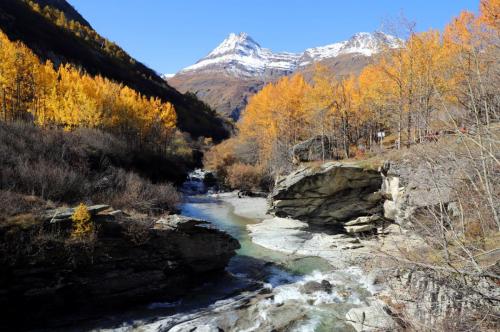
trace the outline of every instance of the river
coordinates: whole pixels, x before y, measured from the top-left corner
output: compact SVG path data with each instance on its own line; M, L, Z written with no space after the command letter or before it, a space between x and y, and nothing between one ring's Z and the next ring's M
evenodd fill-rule
M220 196L213 194L199 194L200 188L199 176L194 176L185 186L187 194L180 212L186 216L207 220L214 226L230 234L240 242L241 246L236 256L232 258L223 276L196 289L181 300L173 303L165 302L151 303L145 308L141 319L130 319L105 331L220 331L218 327L225 331L354 331L351 325L345 321L345 315L349 309L363 304L365 299L371 295L369 283L365 282L361 270L354 268L336 270L327 260L317 257L306 257L264 248L252 242L247 225L261 223L263 216L250 218L234 212L239 201L234 194L225 194ZM259 209L264 209L265 202L263 198L243 198L241 202Z

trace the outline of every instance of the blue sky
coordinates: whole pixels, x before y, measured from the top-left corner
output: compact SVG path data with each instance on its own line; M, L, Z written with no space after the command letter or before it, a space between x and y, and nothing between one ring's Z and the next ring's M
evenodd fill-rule
M173 73L195 62L214 48L231 32L246 32L262 46L277 51L300 52L309 47L319 46L347 39L355 33L363 31L369 32L379 30L386 22L395 20L402 11L408 19L416 22L418 32L432 28L441 29L464 8L476 12L479 0L408 0L404 1L388 0L352 0L348 1L322 0L176 0L68 0L72 5L85 17L100 34L117 43L134 57L160 73Z

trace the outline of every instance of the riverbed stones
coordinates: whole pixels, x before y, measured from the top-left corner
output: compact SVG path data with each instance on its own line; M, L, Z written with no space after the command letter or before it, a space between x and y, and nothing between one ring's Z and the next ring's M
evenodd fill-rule
M350 309L346 315L346 320L351 323L355 330L359 332L364 331L393 331L398 327L392 318L384 309L384 305L378 301L374 301L368 306Z
M319 166L311 166L303 167L285 177L279 179L271 196L271 207L270 211L279 217L289 217L301 220L311 224L324 225L342 228L344 223L361 216L367 216L382 213L383 196L380 190L382 183L382 175L376 170L353 164L334 162L329 162Z
M311 294L315 292L322 291L331 294L332 290L332 286L330 282L327 280L322 280L321 282L315 281L310 281L304 284L301 288L301 292L302 292L306 294Z
M371 216L365 216L359 217L353 220L346 223L344 227L347 233L352 234L369 232L377 230L378 226L384 223L384 219L377 215Z
M362 233L370 231L376 230L376 225L370 224L363 224L365 225L347 226L345 228L346 232L350 234L357 233Z
M345 223L345 226L352 226L368 224L374 224L378 223L381 219L381 217L377 215L372 215L374 216L365 216L359 217L355 219Z
M267 219L260 223L246 226L250 232L250 236L253 242L268 249L275 250L291 254L305 256L314 256L324 258L337 268L346 268L352 265L368 252L368 249L357 239L345 234L328 234L321 232L311 232L307 223L293 219L276 217L271 219Z

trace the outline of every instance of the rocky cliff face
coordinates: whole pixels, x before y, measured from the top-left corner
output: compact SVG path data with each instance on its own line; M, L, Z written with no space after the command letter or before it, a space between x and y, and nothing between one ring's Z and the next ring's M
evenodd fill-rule
M427 165L420 163L406 161L401 161L397 163L385 162L381 168L381 172L383 179L383 184L381 189L387 199L384 202L384 217L394 221L400 224L404 224L411 221L412 217L422 211L442 204L452 215L457 207L453 204L452 189L461 176L457 170L451 165L442 164L431 168Z
M339 226L338 230L353 233L377 232L378 236L369 239L385 239L375 246L382 252L388 253L390 257L398 257L403 252L429 251L429 243L425 242L417 227L429 212L453 214L458 213L453 188L463 175L452 165L442 163L432 166L409 159L403 159L393 163L385 162L377 171L343 163L327 163L319 167L304 167L279 181L272 195L271 209L278 216L296 218L306 222L323 226ZM380 295L378 300L365 307L351 309L346 316L358 331L394 330L398 328L429 326L444 330L470 330L470 323L480 317L493 317L498 315L498 303L499 293L495 277L463 274L458 279L439 269L435 270L408 262L387 267L380 271L380 277L388 286ZM302 235L300 245L293 252L307 249L311 240ZM329 240L326 252L331 255L339 244ZM494 260L495 250L487 252L488 259ZM269 241L269 236L265 238L254 232L260 241ZM393 221L399 225L384 227L387 221ZM289 236L285 228L278 237ZM490 266L493 271L499 267L497 263ZM314 250L321 243L316 240ZM299 229L292 229L293 234L297 233ZM408 258L403 255L402 259L406 262ZM460 167L464 169L468 166L464 164ZM374 267L367 263L368 268ZM364 240L354 239L359 242Z
M313 166L302 168L279 180L271 196L271 212L280 217L290 217L310 223L342 228L346 222L352 221L356 218L381 214L383 201L380 191L382 183L382 176L378 171L368 169L352 164L330 162L317 167Z
M97 230L96 239L86 242L73 242L64 237L69 221L60 213L61 218L46 222L44 231L31 229L18 230L17 226L1 227L0 236L3 244L0 285L0 303L4 317L10 317L15 325L32 324L41 325L62 313L67 317L72 315L77 317L104 310L115 309L151 299L170 300L183 294L212 275L222 272L239 245L235 239L225 233L210 227L206 222L178 216L169 216L152 223L142 224L125 217L119 212L102 212L96 209L94 219ZM34 247L28 252L18 252L15 257L16 241L22 242L29 239ZM9 322L2 319L0 327L9 326Z

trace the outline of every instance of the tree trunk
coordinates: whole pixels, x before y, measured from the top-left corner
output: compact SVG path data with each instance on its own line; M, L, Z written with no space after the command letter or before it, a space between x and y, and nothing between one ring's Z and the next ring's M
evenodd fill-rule
M349 125L347 116L346 118L345 116L342 122L343 122L343 141L345 157L346 159L349 158L349 151L348 132L348 125Z
M2 109L5 123L6 121L7 123L7 116L6 99L6 95L5 88L2 88Z
M324 163L325 159L325 145L324 140L325 136L324 127L324 119L321 119L321 134L322 152L322 160Z
M398 126L398 133L397 148L398 150L401 148L402 132L402 116L403 118L402 109L402 105L400 105L399 115Z
M409 105L407 119L407 148L410 148L411 142L411 138L412 120L412 115L411 110L412 104L410 100Z

